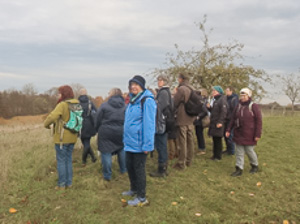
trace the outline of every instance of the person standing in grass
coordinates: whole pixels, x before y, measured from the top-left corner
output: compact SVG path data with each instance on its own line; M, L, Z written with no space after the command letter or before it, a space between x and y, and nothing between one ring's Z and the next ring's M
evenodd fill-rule
M73 171L72 166L72 154L74 146L77 140L78 134L74 133L69 130L64 128L63 124L69 121L70 115L69 108L68 104L77 104L80 102L76 99L74 99L74 94L72 89L69 85L65 85L58 88L59 95L59 99L56 106L54 110L49 114L44 122L44 127L50 128L51 125L55 125L53 127L54 132L53 139L55 145L57 165L58 177L58 182L55 188L57 190L63 190L67 187L71 188L72 184Z
M213 101L212 105L208 104L207 103L207 107L211 114L210 117L210 124L208 133L213 139L213 156L210 158L213 160L221 160L222 158L222 139L224 135L224 131L225 121L227 113L227 102L226 97L222 88L223 87L217 86L213 86L212 91Z
M166 127L166 111L170 106L172 111L172 103L170 90L168 85L167 87L168 79L168 77L164 75L160 75L157 79L159 89L158 89L156 98L157 106L156 126L155 143L155 147L158 153L158 168L156 172L151 172L150 175L152 177L165 177L167 174L168 158L168 154L167 145L168 135Z
M208 116L208 111L206 107L207 99L208 96L207 91L206 89L202 89L200 92L200 93L203 98L204 103L202 109L201 113L198 115L194 122L195 129L197 140L198 146L198 150L197 155L202 155L206 154L206 148L204 136L203 131L205 127L203 127L202 120L204 118L207 116Z
M95 105L93 104L87 95L87 90L83 88L84 89L80 89L79 94L80 92L79 100L83 110L82 116L83 118L83 122L80 136L84 149L82 155L82 162L83 166L85 166L87 161L87 156L90 155L93 163L95 163L97 159L96 158L90 144L91 137L93 137L96 133L94 126L93 114L95 113L96 109Z
M125 196L137 196L132 200L127 201L129 206L143 206L149 203L146 197L146 176L145 167L147 155L150 152L154 150L154 141L156 117L156 105L153 94L149 90L145 89L145 80L142 76L136 75L129 81L130 93L130 101L127 107L125 115L124 132L124 147L126 154L126 163L130 184L130 190L122 193Z
M197 116L191 116L186 113L185 107L185 103L189 100L193 87L189 83L189 77L183 74L179 74L178 79L179 85L176 92L174 96L174 107L176 119L176 124L178 128L178 136L177 134L178 146L177 144L178 149L179 157L177 161L173 166L173 168L179 170L183 170L187 167L191 166L193 158L194 152L194 135L193 130L194 128L193 123Z
M240 99L239 103L234 112L230 123L226 131L226 137L228 138L232 129L234 128L234 135L233 140L236 144L236 171L230 175L234 177L242 175L244 166L244 154L246 153L250 161L251 168L250 171L251 174L258 172L258 160L257 155L254 150L254 148L258 141L261 137L262 129L262 116L261 111L258 104L252 102L251 95L252 97L252 91L248 88L243 88L240 92Z
M227 103L228 107L225 125L225 130L226 130L230 122L232 115L233 117L233 112L235 108L238 104L239 103L239 99L238 95L234 93L234 91L233 87L229 86L230 87L227 87L225 91L227 98ZM233 135L234 127L233 129L232 127L231 132L228 138L224 136L225 138L226 146L226 150L222 152L224 153L222 154L234 155L235 153L235 144L233 141Z
M101 153L102 172L105 181L110 181L112 173L112 155L117 155L121 174L125 173L126 171L125 156L123 140L123 130L125 115L125 101L121 90L117 88L113 88L109 93L108 101L102 104L99 108L96 115L95 128L98 132L98 149Z

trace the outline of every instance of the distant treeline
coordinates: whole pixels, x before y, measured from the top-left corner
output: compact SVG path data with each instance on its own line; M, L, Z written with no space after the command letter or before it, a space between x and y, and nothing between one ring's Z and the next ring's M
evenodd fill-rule
M47 94L27 94L20 91L14 90L11 90L0 92L0 117L7 118L11 118L15 116L36 115L47 113L51 111L55 106L57 100L55 96Z
M58 87L53 87L46 91L42 94L38 94L35 86L31 83L24 85L21 91L14 89L5 90L0 92L0 116L7 119L11 118L15 116L38 115L48 113L52 111L55 107L58 99L57 97L58 91ZM80 84L74 83L69 85L73 88L74 98L78 98L79 94L79 90L84 87ZM98 107L101 105L104 100L100 95L95 98L90 97L91 101Z

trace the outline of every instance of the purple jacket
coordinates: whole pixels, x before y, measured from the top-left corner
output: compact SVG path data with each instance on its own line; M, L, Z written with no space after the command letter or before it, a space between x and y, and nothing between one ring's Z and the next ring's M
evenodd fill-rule
M240 101L238 105L235 109L233 113L233 116L228 127L226 131L230 132L231 129L234 128L234 135L233 140L236 144L243 145L256 145L257 143L255 140L256 137L259 138L261 137L262 129L262 118L261 111L257 103L252 103L252 105L250 105L251 101L251 98L250 100L246 102L242 102Z

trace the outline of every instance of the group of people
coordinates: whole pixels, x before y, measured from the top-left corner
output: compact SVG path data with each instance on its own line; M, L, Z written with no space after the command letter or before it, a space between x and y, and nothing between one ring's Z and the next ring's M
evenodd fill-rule
M213 99L209 100L206 90L197 91L201 96L201 109L198 115L192 116L188 114L185 107L195 89L189 83L188 77L183 74L179 74L178 79L179 86L171 93L168 83L168 77L163 75L158 76L157 80L158 88L156 93L145 88L146 80L141 76L137 75L129 80L129 95L125 100L121 90L117 88L112 89L109 94L108 100L97 109L89 98L85 89L80 90L80 95L78 99L74 99L74 95L71 87L66 85L59 88L59 99L55 108L48 116L43 124L48 129L53 123L55 149L56 153L58 176L58 182L56 189L61 190L72 187L72 153L78 134L63 128L63 124L69 120L69 104L81 104L83 121L80 137L84 148L82 156L82 162L84 167L89 153L93 163L97 160L90 145L90 138L98 132L98 150L100 151L103 176L105 181L110 181L112 176L112 156L117 155L120 169L120 173L128 172L130 188L122 193L122 195L135 197L127 202L129 206L142 206L149 203L146 197L146 170L145 170L147 155L155 149L158 153L158 169L150 173L151 177L166 177L169 159L178 158L172 167L177 170L182 170L192 165L194 154L194 130L196 131L199 153L201 155L206 152L203 130L208 125L208 134L213 138L213 153L212 160L216 161L222 159L222 138L225 137L226 145L226 152L230 155L236 154L236 171L230 175L235 176L242 175L244 164L244 153L248 155L252 167L250 173L258 172L258 162L254 147L261 136L262 118L260 110L257 104L253 103L251 99L252 93L250 89L244 87L240 92L240 98L234 93L231 87L226 88L226 95L220 86L213 86L211 95ZM208 118L209 122L205 126L203 121Z

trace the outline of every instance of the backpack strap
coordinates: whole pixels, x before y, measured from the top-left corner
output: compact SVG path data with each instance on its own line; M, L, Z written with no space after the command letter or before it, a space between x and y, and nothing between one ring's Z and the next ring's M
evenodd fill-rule
M254 116L254 114L252 108L253 102L251 101L249 105L249 110L252 116Z
M88 109L87 116L90 116L92 108L92 104L90 100L89 99L88 105Z
M249 112L250 112L253 117L254 115L252 108L252 107L254 103L251 101L248 106L249 110ZM242 108L241 104L238 104L237 112L238 110L238 113L241 109Z
M143 112L143 107L145 102L147 98L151 98L148 96L146 96L142 98L140 102L141 102L141 107Z

